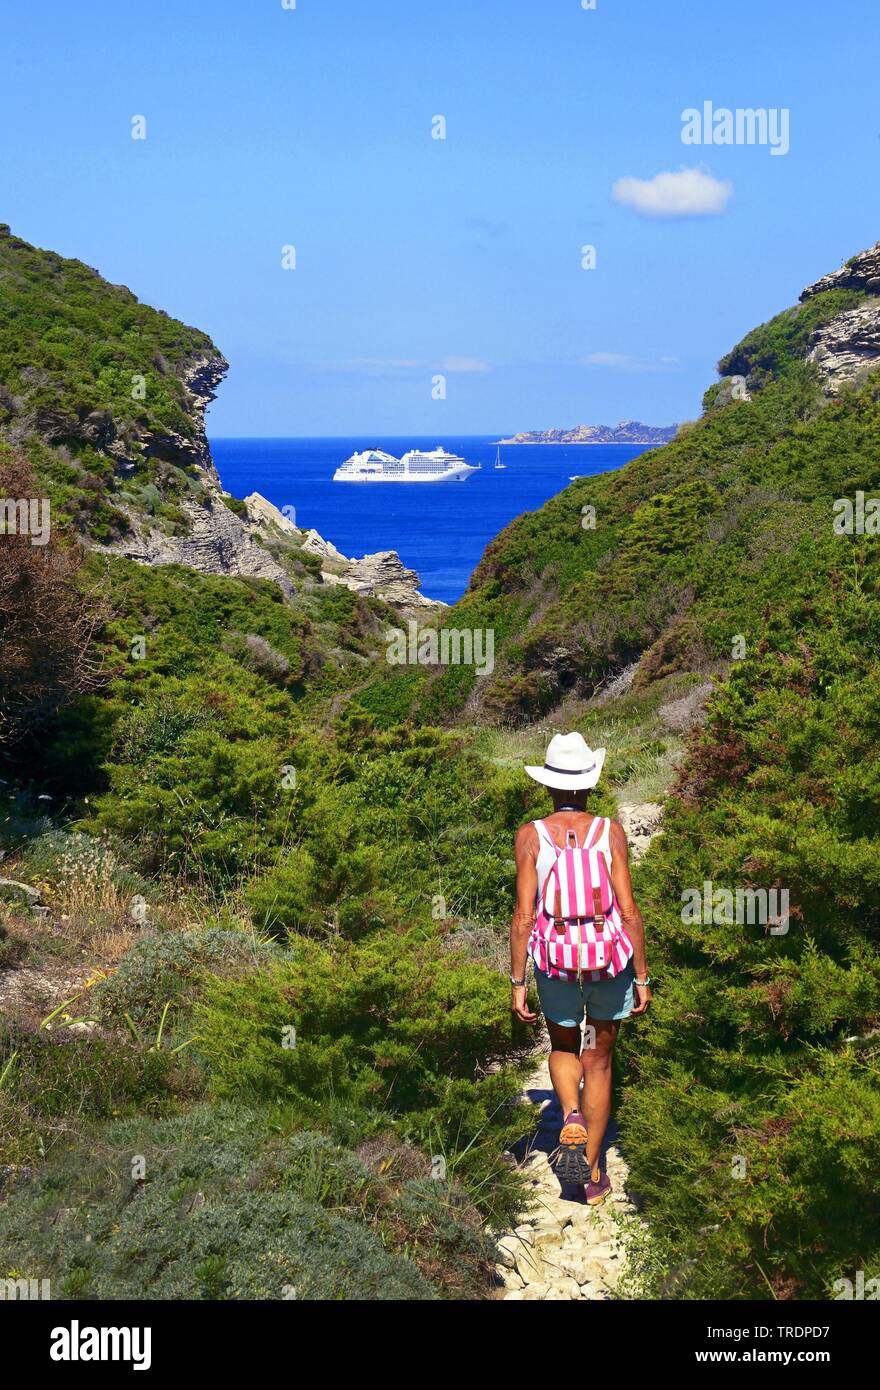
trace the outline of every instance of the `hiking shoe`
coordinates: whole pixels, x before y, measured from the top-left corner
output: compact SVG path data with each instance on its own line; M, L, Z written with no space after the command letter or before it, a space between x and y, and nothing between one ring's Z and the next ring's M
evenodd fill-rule
M587 1132L582 1115L577 1111L573 1111L567 1116L561 1131L555 1166L555 1172L561 1183L571 1185L585 1184L591 1177L590 1169L586 1159Z
M607 1173L600 1173L599 1180L594 1180L591 1173L589 1181L585 1185L584 1190L586 1202L591 1205L601 1204L612 1191L612 1185Z

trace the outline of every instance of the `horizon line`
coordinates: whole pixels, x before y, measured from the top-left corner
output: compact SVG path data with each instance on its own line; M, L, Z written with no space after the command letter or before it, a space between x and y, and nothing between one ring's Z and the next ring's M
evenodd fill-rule
M504 443L503 439L496 439L494 433L478 431L460 431L452 430L429 434L408 433L404 434L393 434L380 431L366 432L326 434L214 434L210 431L206 431L207 437L217 439L354 439L378 438L407 440L412 439L439 439L444 435L448 438L460 437L473 438L485 438L491 442ZM639 441L599 441L605 443L625 445ZM648 426L648 428L663 429L675 427L675 423L667 426ZM522 434L545 432L540 430L516 432ZM564 427L547 427L551 429ZM604 426L609 429L615 426ZM532 441L539 444L543 441Z

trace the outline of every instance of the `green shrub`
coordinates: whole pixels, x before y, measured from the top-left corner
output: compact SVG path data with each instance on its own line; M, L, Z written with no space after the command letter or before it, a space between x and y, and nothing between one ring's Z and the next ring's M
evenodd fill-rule
M127 1017L148 1032L157 1028L167 1004L172 1004L176 1013L191 1006L205 972L236 973L255 970L283 955L279 947L251 938L241 931L208 928L184 931L145 929L110 976L93 987L91 1001L101 1021L109 1026L124 1027Z
M0 1249L7 1268L51 1279L54 1298L412 1300L488 1295L491 1248L465 1199L447 1195L445 1184L403 1184L383 1178L318 1135L285 1136L268 1127L260 1113L222 1105L198 1107L187 1115L159 1121L144 1118L112 1123L91 1134L88 1143L60 1153L28 1183L19 1185L0 1209Z
M29 1163L85 1121L132 1113L155 1114L169 1113L196 1083L191 1068L167 1052L134 1048L97 1036L60 1040L47 1031L34 1034L8 1023L0 1029L0 1074L6 1073L0 1091L0 1163Z
M523 1071L516 1063L527 1047L524 1033L512 1025L505 983L480 966L463 962L430 940L385 930L359 943L342 943L334 950L301 940L294 957L246 980L209 978L196 1009L200 1053L206 1058L212 1090L220 1096L292 1107L311 1124L331 1128L340 1111L351 1125L346 1140L375 1132L395 1116L403 1135L446 1157L449 1166L473 1191L484 1188L478 1200L487 1214L513 1210L521 1197L499 1155L526 1132L531 1122L531 1108L514 1104ZM507 1060L508 1065L477 1079L491 1064Z
M803 303L784 311L754 330L718 362L718 370L721 375L750 375L762 382L772 375L784 375L806 355L811 335L820 327L838 315L865 302L866 293L850 290L832 290L813 297Z
M878 561L858 544L838 547L832 575L814 573L824 542L818 540L801 566L788 565L789 594L766 613L748 654L716 688L702 732L692 741L664 827L641 873L640 898L651 928L651 952L661 988L647 1025L621 1037L626 1076L621 1126L636 1185L647 1199L652 1251L646 1259L643 1284L654 1297L830 1298L835 1280L880 1270L880 1222L868 1192L880 1142L880 1095L876 1072L880 982L876 939L880 910L879 804L875 751L880 730L876 648ZM762 924L682 921L682 893L709 879L717 886L778 885L790 893L788 930L775 936Z
M222 499L225 506L237 516L243 519L247 519L248 515L247 508L244 500L223 494Z
M35 439L28 446L52 503L54 521L76 523L100 541L108 541L128 528L123 514L112 505L115 491L129 491L148 514L172 513L155 481L165 464L146 456L139 441L147 428L159 436L178 434L195 459L200 427L188 400L185 371L199 359L220 357L207 335L141 303L126 287L111 285L89 266L31 246L0 226L0 382L9 405L2 413L20 427L22 417L33 422ZM113 441L126 445L135 469L128 479L116 478L105 450ZM132 392L135 376L143 379L145 390L142 398Z
M89 879L105 883L121 894L148 896L152 897L153 891L149 881L128 865L124 858L126 847L113 843L107 838L84 833L51 829L27 841L20 854L19 869L31 880L52 883Z

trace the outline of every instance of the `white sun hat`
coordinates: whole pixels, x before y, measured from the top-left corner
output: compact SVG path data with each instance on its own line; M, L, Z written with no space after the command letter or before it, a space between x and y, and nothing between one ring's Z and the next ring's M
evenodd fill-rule
M543 766L525 766L525 772L536 781L547 787L563 790L577 791L594 787L598 781L605 759L606 749L592 750L579 732L556 734L548 745Z

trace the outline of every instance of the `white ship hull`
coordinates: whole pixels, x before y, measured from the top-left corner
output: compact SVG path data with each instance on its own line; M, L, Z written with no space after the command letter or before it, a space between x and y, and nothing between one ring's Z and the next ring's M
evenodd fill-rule
M387 473L376 471L349 471L342 467L338 468L332 477L334 481L350 483L367 483L428 484L456 481L465 481L477 468L468 465L435 473L402 472L398 473Z

